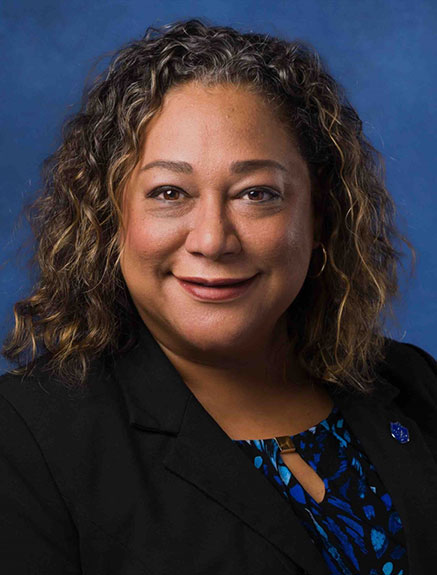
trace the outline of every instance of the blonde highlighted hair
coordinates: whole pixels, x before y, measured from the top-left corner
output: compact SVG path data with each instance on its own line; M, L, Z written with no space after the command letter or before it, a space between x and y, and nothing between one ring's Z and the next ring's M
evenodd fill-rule
M301 364L311 376L343 386L348 385L364 393L371 389L376 362L384 357L384 322L389 315L395 319L392 304L398 295L398 269L403 253L395 247L396 242L404 242L416 257L413 246L395 227L395 204L385 187L382 159L363 134L361 121L342 90L325 68L315 50L306 44L255 33L242 33L232 28L209 25L196 18L157 28L149 27L142 39L127 44L114 55L107 69L86 89L82 109L64 124L62 145L45 161L42 188L25 211L35 239L32 261L39 276L31 294L14 305L15 325L4 342L2 355L17 366L11 373L30 373L40 355L47 356L49 369L69 385L84 385L91 360L105 353L124 353L135 341L135 310L119 267L122 229L121 192L139 158L147 122L159 111L166 93L171 87L195 80L210 85L228 83L256 92L268 101L289 128L309 166L314 182L313 198L315 210L322 218L321 238L329 256L323 273L315 279L307 278L300 292L287 311L287 326ZM321 260L310 264L311 276L320 268Z

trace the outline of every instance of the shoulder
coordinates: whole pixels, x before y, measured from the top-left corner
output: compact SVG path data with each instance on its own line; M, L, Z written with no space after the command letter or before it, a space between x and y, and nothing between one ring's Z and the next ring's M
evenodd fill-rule
M414 344L407 342L402 342L389 338L385 338L386 348L386 361L394 366L400 366L404 367L409 366L414 367L423 367L427 365L436 377L437 375L437 361L431 354L424 349Z
M67 443L72 440L71 431L77 431L74 436L76 440L92 428L94 419L99 416L103 418L107 412L118 409L113 382L103 360L97 359L92 363L85 385L81 388L74 388L56 379L47 368L48 358L44 356L37 360L34 369L26 375L18 375L8 372L0 376L0 404L11 413L14 412L18 427L24 422L35 439L42 448L53 444L53 438L63 439ZM9 428L8 435L13 434L13 429Z
M40 359L32 373L25 377L8 373L0 376L0 418L2 426L2 440L0 444L0 461L9 457L10 452L20 461L26 450L34 452L34 461L39 457L41 467L46 466L63 496L70 501L75 501L87 480L92 481L94 470L107 451L108 444L116 446L124 436L128 421L122 395L104 361L98 360L93 363L83 389L70 388L55 379L43 367L46 360ZM23 470L26 462L20 462Z
M0 395L12 401L24 402L30 401L34 398L62 403L64 401L78 401L98 395L103 391L102 383L108 376L104 358L97 358L91 362L85 383L82 387L69 385L69 383L56 378L49 368L49 355L45 354L37 359L32 370L19 375L10 371L0 375Z
M385 356L383 361L378 364L377 369L378 373L384 377L391 383L398 387L404 397L418 394L425 396L437 405L437 361L428 351L414 344L407 342L400 342L386 337L385 344Z
M434 437L436 433L435 428L435 422L437 418L437 363L434 357L426 350L414 344L390 339L386 339L385 358L377 365L376 372L380 382L388 386L388 396L392 401L392 407L396 406L407 416L415 420L423 432Z

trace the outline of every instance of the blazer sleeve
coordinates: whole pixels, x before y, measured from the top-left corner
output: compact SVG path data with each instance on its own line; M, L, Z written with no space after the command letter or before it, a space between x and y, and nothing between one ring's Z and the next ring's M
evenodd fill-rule
M81 574L78 538L78 534L65 503L59 492L41 451L26 423L12 405L0 394L0 573L11 575L44 575Z

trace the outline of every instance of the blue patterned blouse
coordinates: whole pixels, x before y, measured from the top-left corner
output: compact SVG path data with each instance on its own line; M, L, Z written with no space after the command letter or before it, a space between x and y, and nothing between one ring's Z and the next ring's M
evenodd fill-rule
M318 504L299 484L282 460L280 449L274 438L255 440L234 440L251 459L256 467L263 473L289 502L314 543L322 554L332 575L408 575L408 566L402 522L374 467L365 454L359 440L352 434L340 412L337 405L326 419L305 431L291 436L297 452L318 474L325 483L325 498Z

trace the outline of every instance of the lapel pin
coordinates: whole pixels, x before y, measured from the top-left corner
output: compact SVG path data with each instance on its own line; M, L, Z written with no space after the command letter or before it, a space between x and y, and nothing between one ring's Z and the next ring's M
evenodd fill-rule
M403 444L408 442L410 441L409 432L407 428L403 426L400 422L396 421L397 422L390 422L390 426L391 432L392 437L398 441Z

